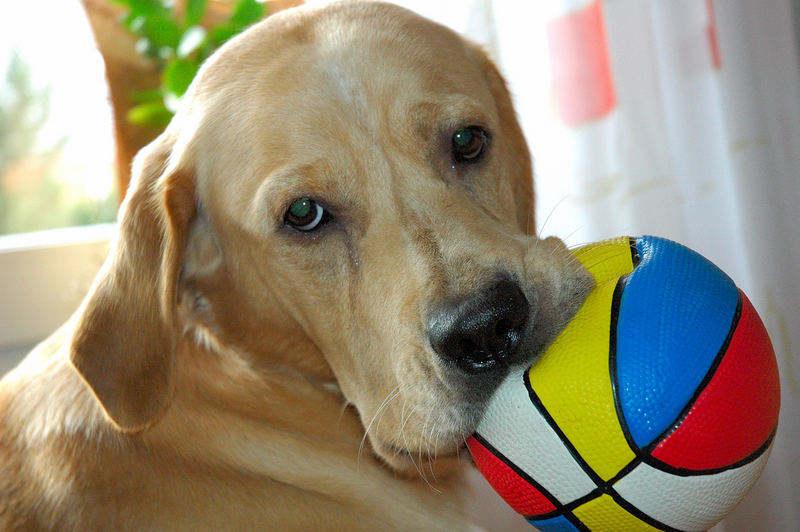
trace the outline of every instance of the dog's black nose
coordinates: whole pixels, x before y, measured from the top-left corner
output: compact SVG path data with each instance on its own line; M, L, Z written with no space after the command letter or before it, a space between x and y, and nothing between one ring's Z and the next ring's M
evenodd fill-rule
M455 302L433 313L428 320L428 337L432 347L443 359L454 363L464 371L473 374L489 371L503 362L510 362L518 351L528 320L530 306L526 297L518 285L510 280L502 280L484 292Z

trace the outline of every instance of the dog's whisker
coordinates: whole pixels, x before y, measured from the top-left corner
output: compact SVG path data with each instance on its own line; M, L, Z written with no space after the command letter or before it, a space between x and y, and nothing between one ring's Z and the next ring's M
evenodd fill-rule
M577 227L564 238L564 240L567 240L573 236L579 231L585 227L584 225L580 225Z
M566 200L571 197L568 195L564 195L551 209L544 221L539 229L537 236L540 239L548 222L551 218L554 213Z
M365 432L368 433L373 424L379 416L392 400L398 396L402 392L401 385L398 384L393 390L389 392L383 401L379 406L370 422L367 426Z
M436 422L431 423L431 429L430 431L431 435L428 439L428 458L430 466L432 476L435 482L439 483L438 482L433 465L438 458L438 449L439 437L441 433L438 427ZM436 435L436 439L433 446L433 454L431 457L430 443L433 438L434 432Z
M404 431L406 424L416 411L417 407L416 404L409 413L409 415L404 419L402 419L400 430L400 435L405 445L406 455L412 463L419 474L421 479L432 489L436 489L431 484L420 465L417 461L414 460L414 456L412 451L410 451L410 446ZM403 410L405 410L405 401L404 403Z
M337 419L337 428L338 428L348 407L352 404L351 402L345 399L343 402L339 415Z
M433 467L433 460L430 447L431 439L428 433L427 427L430 422L431 428L435 428L435 423L431 423L432 412L429 411L426 417L421 433L421 437L424 442L424 445L427 456L428 467L434 482L438 482ZM423 448L423 442L420 443L420 463L422 463L421 455Z
M582 242L567 246L568 249L572 251L578 249L587 245L591 243L592 242Z
M425 428L427 424L429 418L430 412L426 418L421 431L420 436L419 447L417 452L418 462L423 469L425 468L423 456L423 451L425 447Z
M370 430L377 419L379 419L386 408L394 399L402 393L401 385L398 384L386 397L376 411L366 428L362 439L360 443L357 455L357 464L360 465L360 458Z
M409 415L402 421L400 432L407 450L407 455L410 460L419 474L421 479L425 482L428 487L434 491L439 492L439 490L433 486L427 477L422 466L422 441L420 444L419 456L417 461L414 460L413 452L410 450L410 446L405 434L405 425L416 412L419 405L415 405L409 413Z

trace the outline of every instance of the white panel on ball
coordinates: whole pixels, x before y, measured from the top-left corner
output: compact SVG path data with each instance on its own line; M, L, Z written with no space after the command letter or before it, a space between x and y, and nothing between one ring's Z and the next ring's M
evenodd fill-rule
M682 476L665 472L642 463L614 485L614 489L626 500L651 517L671 527L683 530L706 530L723 518L744 496L759 476L768 459L769 449L753 461L739 467L708 475Z
M498 389L477 431L482 437L520 469L524 471L564 505L588 494L598 487L582 469L554 431L532 403L522 377L526 368L507 378Z

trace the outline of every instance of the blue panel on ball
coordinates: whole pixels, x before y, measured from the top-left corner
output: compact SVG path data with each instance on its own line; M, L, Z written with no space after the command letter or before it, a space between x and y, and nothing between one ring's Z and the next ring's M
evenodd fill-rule
M563 516L559 516L553 518L541 520L535 520L529 519L528 522L537 528L540 532L581 532L578 528Z
M732 280L712 263L697 253L681 245L657 237L643 237L637 240L637 250L641 261L629 278L620 299L616 336L616 388L621 410L631 438L638 448L645 448L674 423L694 395L724 343L732 323L738 303L738 291Z

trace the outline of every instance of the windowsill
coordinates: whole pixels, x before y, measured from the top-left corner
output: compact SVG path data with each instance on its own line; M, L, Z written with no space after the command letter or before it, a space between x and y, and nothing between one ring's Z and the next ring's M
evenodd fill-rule
M93 226L77 227L24 234L0 236L0 294L4 294L0 302L0 375L25 353L29 347L37 343L54 331L74 312L87 292L108 251L108 244L116 229L115 223Z
M116 229L115 223L62 228L43 231L5 235L0 235L0 253L14 252L60 246L67 246L95 242L108 242Z
M15 367L25 356L32 349L33 345L27 345L14 348L4 348L0 349L0 377Z

